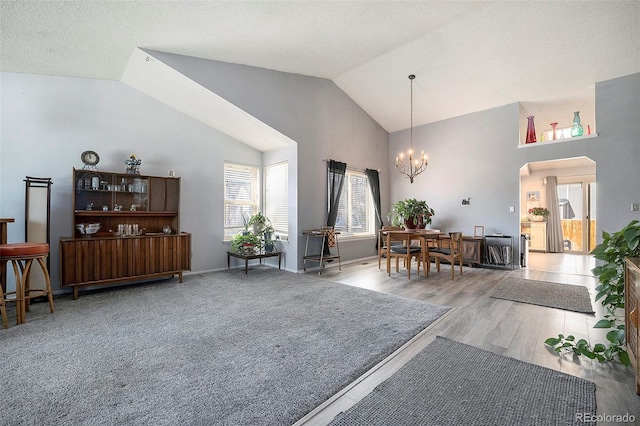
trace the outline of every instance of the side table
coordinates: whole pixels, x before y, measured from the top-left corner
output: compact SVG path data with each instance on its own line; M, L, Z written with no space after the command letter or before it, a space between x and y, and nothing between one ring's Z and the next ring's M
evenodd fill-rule
M233 257L245 260L245 275L249 274L248 273L248 261L254 259L259 259L260 264L262 264L262 259L267 258L274 257L278 256L278 269L281 270L281 252L261 253L248 254L244 254L238 253L234 251L227 251L227 259L228 269L230 269L230 258Z
M319 262L320 269L317 275L320 275L324 267L326 262L331 262L336 258L338 261L339 270L342 270L340 260L340 254L338 240L338 236L341 231L336 231L332 228L322 228L316 229L304 230L302 235L306 237L305 251L303 259L303 269L306 273L306 261ZM309 237L321 238L320 254L308 254L309 241ZM334 237L335 247L336 253L324 253L325 242L326 242L332 233Z

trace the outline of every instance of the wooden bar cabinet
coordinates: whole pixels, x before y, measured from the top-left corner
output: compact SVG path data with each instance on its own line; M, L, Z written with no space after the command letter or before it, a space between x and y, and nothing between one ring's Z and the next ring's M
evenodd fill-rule
M73 298L77 299L79 287L112 284L166 276L178 275L182 283L182 272L191 268L191 234L180 231L179 211L180 189L180 178L147 176L73 169L74 190L73 199L73 237L60 238L61 286L73 286ZM95 235L83 236L75 225L83 223L101 223L100 229Z

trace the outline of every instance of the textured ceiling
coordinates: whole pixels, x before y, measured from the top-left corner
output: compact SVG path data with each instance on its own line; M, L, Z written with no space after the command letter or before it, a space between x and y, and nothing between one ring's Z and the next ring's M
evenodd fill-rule
M588 1L582 2L353 1L34 1L0 1L0 71L115 80L120 80L136 47L242 64L332 79L389 132L409 128L409 73L417 74L414 86L414 126L515 102L557 104L559 100L588 98L596 82L640 71L640 1L615 2Z

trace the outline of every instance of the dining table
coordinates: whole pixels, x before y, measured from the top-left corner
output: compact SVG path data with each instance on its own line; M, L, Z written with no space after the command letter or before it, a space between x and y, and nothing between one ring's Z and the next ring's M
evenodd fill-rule
M427 245L427 251L429 246L429 242L425 240L438 240L442 236L447 236L449 235L438 230L426 229L407 229L409 228L401 229L383 229L385 228L379 230L379 241L384 242L385 237L388 232L400 233L404 233L408 234L410 240L419 240L423 239Z
M7 227L8 223L16 222L14 218L0 218L0 244L7 244ZM0 262L0 284L3 292L6 292L6 262Z

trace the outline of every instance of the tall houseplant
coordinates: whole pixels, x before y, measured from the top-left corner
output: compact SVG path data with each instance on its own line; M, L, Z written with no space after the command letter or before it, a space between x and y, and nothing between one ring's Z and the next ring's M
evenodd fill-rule
M420 224L426 225L431 223L432 217L435 213L434 209L430 208L426 202L426 201L414 199L409 199L401 200L393 204L388 216L391 225L396 226L404 225L406 228L414 229Z
M604 263L596 267L591 271L598 277L600 284L596 288L597 293L595 300L600 300L607 312L604 317L595 324L594 328L610 329L606 335L607 342L592 344L585 339L576 340L573 335L565 336L561 334L556 337L546 339L545 343L559 353L564 350L570 351L579 356L585 356L591 359L597 359L600 363L609 362L617 359L624 365L630 365L629 356L624 347L625 343L625 328L623 311L625 306L624 289L624 257L640 257L640 222L634 220L619 231L611 234L603 231L603 242L595 247L591 253Z

